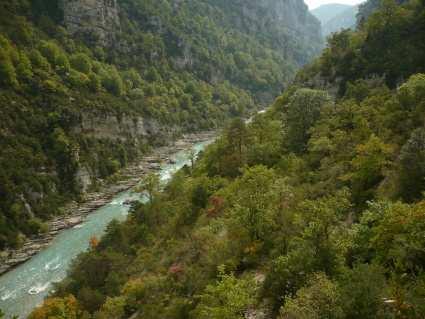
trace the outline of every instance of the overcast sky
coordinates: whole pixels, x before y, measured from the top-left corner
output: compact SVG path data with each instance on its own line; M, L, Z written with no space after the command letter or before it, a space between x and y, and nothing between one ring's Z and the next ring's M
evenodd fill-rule
M308 5L310 10L319 7L320 5L332 3L337 3L353 5L363 2L365 0L304 0L307 5Z

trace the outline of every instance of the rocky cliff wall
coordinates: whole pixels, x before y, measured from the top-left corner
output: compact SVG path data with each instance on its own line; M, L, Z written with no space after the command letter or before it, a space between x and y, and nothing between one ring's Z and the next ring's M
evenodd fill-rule
M153 144L162 144L170 138L171 139L180 133L179 128L174 126L166 126L157 122L156 120L144 118L140 116L123 115L121 116L115 114L95 112L88 113L82 113L80 122L74 129L74 133L78 134L82 134L89 137L100 139L107 139L124 142L131 141L137 143L144 141L148 141Z
M85 38L89 42L102 45L103 46L110 46L114 44L116 39L117 33L120 29L119 8L117 0L61 0L61 5L64 15L64 23L69 32L73 35L79 35Z
M181 128L174 126L161 124L155 120L134 115L119 115L110 113L92 112L83 112L81 116L79 124L74 127L73 134L82 137L86 139L106 141L115 145L131 146L131 148L138 149L148 144L153 146L158 145L164 145L176 139L182 133ZM91 167L83 160L79 161L75 177L80 184L82 192L85 193L96 180L99 174L98 169ZM98 154L91 154L100 160L106 160L99 158ZM82 156L84 159L88 156Z

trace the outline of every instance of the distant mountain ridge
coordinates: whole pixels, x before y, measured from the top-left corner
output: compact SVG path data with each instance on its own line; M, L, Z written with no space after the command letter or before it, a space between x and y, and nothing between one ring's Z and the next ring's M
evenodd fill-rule
M349 5L336 3L330 3L332 4L328 4L322 5L314 9L310 10L310 11L322 24L323 25L325 24L336 16L340 14L353 6Z
M356 24L356 16L359 9L358 5L354 6L342 4L329 4L323 5L310 11L317 18L318 18L322 25L322 33L325 38L332 33L340 31L341 29L354 28Z

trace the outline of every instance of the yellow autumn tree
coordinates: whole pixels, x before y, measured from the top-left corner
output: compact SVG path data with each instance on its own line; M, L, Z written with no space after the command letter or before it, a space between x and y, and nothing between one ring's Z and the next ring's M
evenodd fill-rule
M82 318L83 315L81 310L76 299L72 294L68 296L63 298L50 298L46 299L42 306L34 310L28 318L31 319L73 319Z

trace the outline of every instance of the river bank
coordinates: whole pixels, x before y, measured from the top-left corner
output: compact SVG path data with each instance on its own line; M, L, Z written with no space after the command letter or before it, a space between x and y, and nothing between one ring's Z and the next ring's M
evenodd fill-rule
M143 176L160 169L161 164L168 163L172 164L171 156L175 153L189 148L196 143L211 140L218 133L212 130L207 132L197 133L184 135L183 137L172 144L154 149L151 154L132 164L120 171L118 181L113 183L102 186L98 191L86 194L83 201L79 203L73 202L68 204L62 209L64 213L48 222L48 231L40 235L27 240L22 247L16 250L9 250L1 252L0 261L0 275L4 274L30 259L49 246L54 239L63 231L74 227L77 228L83 223L88 215L99 208L109 203L113 197L120 193L130 189L137 185Z

